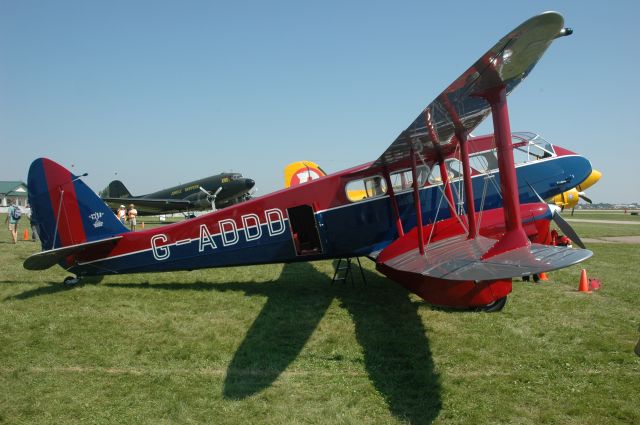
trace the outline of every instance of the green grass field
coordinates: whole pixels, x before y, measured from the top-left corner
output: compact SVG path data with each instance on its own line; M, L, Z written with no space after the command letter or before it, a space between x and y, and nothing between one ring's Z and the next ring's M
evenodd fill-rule
M573 217L570 210L565 210L562 214L564 218L569 219L573 218L580 219L593 219L606 220L627 221L640 223L640 216L636 215L631 215L628 211L626 214L620 210L603 211L597 210L575 210Z
M603 290L589 295L577 292L580 266L550 273L550 281L539 284L514 282L514 290L503 312L493 314L445 311L431 307L374 271L372 262L364 260L367 283L329 285L333 270L330 261L156 274L114 276L69 289L60 284L66 273L57 267L44 272L26 272L20 263L40 247L31 242L10 243L6 229L0 237L0 424L189 424L193 423L468 424L636 424L640 423L640 359L632 351L639 337L640 245L593 244L594 257L584 264L590 275L603 280Z

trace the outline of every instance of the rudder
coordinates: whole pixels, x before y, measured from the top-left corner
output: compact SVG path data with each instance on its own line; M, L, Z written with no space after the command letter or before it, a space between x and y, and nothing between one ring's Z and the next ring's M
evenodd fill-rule
M111 182L103 192L103 197L110 198L129 198L133 197L123 183L119 180L115 180Z
M298 185L327 175L318 164L310 161L298 161L290 164L285 167L284 172L285 188Z
M98 196L78 177L57 163L46 158L38 158L31 164L28 176L28 197L32 212L31 220L37 226L43 250L47 250L94 241L114 236L128 231Z

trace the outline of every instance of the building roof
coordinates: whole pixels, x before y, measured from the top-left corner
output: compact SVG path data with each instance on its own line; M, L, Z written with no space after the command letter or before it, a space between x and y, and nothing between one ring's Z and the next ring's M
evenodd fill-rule
M0 195L7 196L27 196L27 186L24 182L20 181L0 181Z

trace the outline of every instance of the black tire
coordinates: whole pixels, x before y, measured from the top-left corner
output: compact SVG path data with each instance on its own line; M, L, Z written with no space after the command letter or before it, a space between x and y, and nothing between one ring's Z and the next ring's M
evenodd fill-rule
M481 311L486 312L498 312L502 310L506 304L507 300L507 296L505 296L491 303L486 305L481 308Z

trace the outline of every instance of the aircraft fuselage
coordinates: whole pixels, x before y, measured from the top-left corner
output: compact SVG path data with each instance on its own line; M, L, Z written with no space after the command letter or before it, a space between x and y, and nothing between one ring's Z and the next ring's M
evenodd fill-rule
M186 221L143 231L125 233L106 258L82 258L68 270L79 275L92 275L176 270L327 259L369 255L382 249L399 237L389 192L379 194L370 186L372 196L356 201L350 200L348 190L351 182L361 179L357 172L367 168L367 164L249 201ZM536 192L545 199L565 190L567 185L574 186L589 176L592 164L583 157L561 149L562 154L525 162L515 167L521 204L538 202ZM472 179L477 210L501 207L500 176L496 169L485 173L474 175ZM442 183L427 184L419 189L423 223L429 223L449 217L450 213L443 196ZM403 229L412 229L417 225L412 189L400 187L393 188ZM461 201L462 191L455 189L458 181L454 177L452 184L456 205ZM376 175L375 170L368 169L366 176Z

